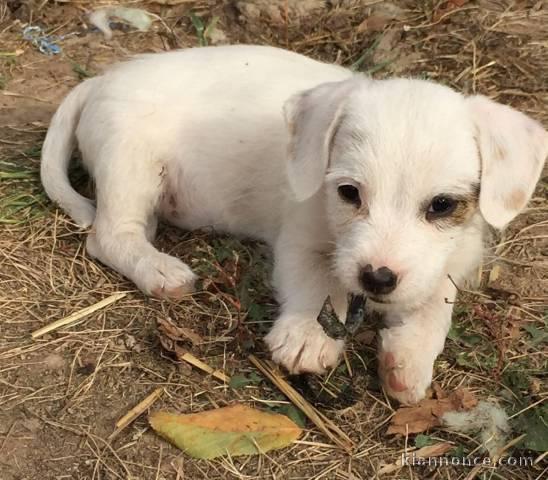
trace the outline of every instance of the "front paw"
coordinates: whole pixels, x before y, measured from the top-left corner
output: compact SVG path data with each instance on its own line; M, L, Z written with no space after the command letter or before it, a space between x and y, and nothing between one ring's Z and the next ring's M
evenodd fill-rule
M332 339L326 335L321 327L316 321L303 321L299 319L290 320L286 318L281 318L275 324L265 339L275 362L282 365L292 374L305 373L324 373L327 369L337 365L344 347L344 341Z
M147 256L140 259L135 269L135 274L133 279L138 287L148 295L163 299L180 300L187 295L194 291L194 284L197 278L188 265L175 257L159 252L155 254Z
M383 386L389 396L406 405L416 404L426 396L426 392L432 382L433 364L437 354L429 349L425 342L421 343L407 336L397 328L393 328L380 331L381 341L378 360L379 373Z

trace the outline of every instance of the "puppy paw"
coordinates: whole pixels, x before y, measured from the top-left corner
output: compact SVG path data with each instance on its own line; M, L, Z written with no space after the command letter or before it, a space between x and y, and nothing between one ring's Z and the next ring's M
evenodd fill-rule
M404 343L400 335L394 334L389 330L381 330L381 344L378 361L379 367L379 374L384 388L388 395L403 404L411 405L417 403L425 397L426 391L431 384L433 371L433 364L437 354L429 352L420 343L410 344L409 339Z
M197 277L186 264L174 257L158 252L157 254L140 259L136 267L135 276L134 280L138 287L147 294L159 298L165 298L173 300L179 300L186 295L194 291L194 284Z
M334 340L327 336L316 321L305 321L297 319L293 321L283 318L277 321L265 339L275 362L282 365L292 374L305 373L323 373L329 368L336 366L344 348L344 342L340 340Z

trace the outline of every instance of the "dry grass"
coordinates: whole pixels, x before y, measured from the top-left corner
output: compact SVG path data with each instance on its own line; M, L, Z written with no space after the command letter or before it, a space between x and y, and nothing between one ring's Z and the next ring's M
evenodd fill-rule
M385 432L395 407L383 394L376 378L374 340L367 334L348 348L347 361L326 379L314 378L299 387L303 395L356 443L351 455L336 447L310 422L303 438L289 449L263 456L215 461L192 461L151 433L142 415L109 441L117 421L154 390L165 389L153 407L191 412L240 401L285 412L290 407L287 398L265 379L236 390L187 364L178 362L160 347L156 320L170 318L199 335L205 342L187 347L194 357L231 376L258 374L247 353L264 351L260 338L276 313L268 282L269 253L263 246L198 232L189 235L164 226L158 242L162 249L186 259L204 279L202 291L178 305L144 298L128 281L86 257L82 233L60 211L54 210L41 191L37 173L40 146L50 115L62 97L82 77L134 52L153 51L196 45L199 41L189 16L191 8L207 24L218 15L217 30L223 30L229 41L281 45L318 58L359 67L378 76L401 74L431 78L466 92L481 92L526 111L548 126L548 57L546 50L548 11L542 2L471 1L454 10L445 10L445 2L434 0L394 2L399 8L383 26L383 1L336 0L302 17L293 0L270 1L280 9L247 13L239 2L196 0L168 8L145 2L127 2L149 8L163 18L149 33L118 32L109 44L85 27L85 11L101 1L0 2L0 315L0 478L171 479L227 478L356 479L375 478L382 464L395 464L405 450L415 447L415 438L388 437ZM481 399L495 399L514 416L515 439L525 427L519 421L538 411L546 397L546 260L548 225L545 177L526 213L520 216L487 256L481 292L463 292L456 307L455 324L445 351L436 365L436 381L449 390L465 384ZM402 479L543 478L546 461L540 458L536 465L525 467L406 467L381 477ZM59 35L79 33L62 41L64 55L48 58L21 39L21 25L30 20ZM86 308L121 290L128 295L78 321L32 340L31 332ZM478 448L478 439L441 429L427 433L433 443L449 442L459 451L472 452ZM364 18L376 18L375 30L364 29ZM86 179L75 169L74 180L86 190ZM514 446L511 455L539 456Z

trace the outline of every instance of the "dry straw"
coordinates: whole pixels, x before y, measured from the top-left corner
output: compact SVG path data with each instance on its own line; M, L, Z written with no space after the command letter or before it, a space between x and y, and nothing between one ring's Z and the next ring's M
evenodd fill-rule
M66 317L58 320L35 331L31 335L34 340L46 334L54 331L64 326L71 325L91 314L125 297L128 293L116 293L96 303Z
M248 359L275 385L287 396L289 400L307 416L320 430L338 446L350 453L354 445L353 441L338 427L329 419L315 408L280 375L276 369L272 367L270 362L261 360L251 354Z

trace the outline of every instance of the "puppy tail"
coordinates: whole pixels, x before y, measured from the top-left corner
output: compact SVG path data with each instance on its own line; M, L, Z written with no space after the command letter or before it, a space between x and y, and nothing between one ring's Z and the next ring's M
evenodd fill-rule
M50 199L58 204L80 227L88 227L92 225L95 217L95 207L93 202L76 192L71 186L68 175L69 162L76 142L75 131L83 108L90 92L98 79L91 79L82 83L72 90L62 103L52 118L42 149L41 166L41 181L46 192Z

